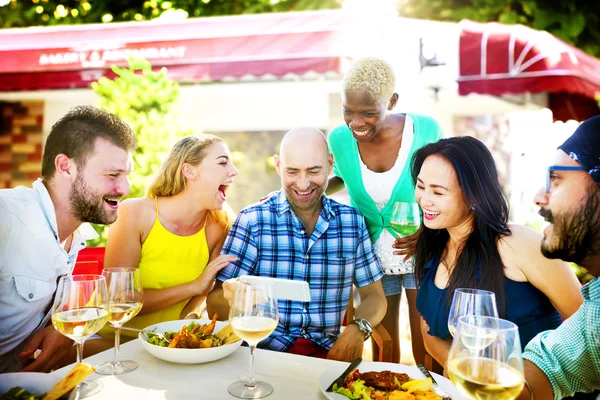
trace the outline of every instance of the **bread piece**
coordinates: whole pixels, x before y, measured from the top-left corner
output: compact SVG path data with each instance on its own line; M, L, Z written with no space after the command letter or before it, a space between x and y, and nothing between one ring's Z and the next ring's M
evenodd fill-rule
M54 388L43 397L43 400L57 400L68 393L83 381L88 376L95 371L94 367L86 363L79 363L60 381L56 384Z
M224 342L223 343L223 344L227 344L236 342L240 340L242 340L234 333L230 324L226 326L220 331L215 335Z

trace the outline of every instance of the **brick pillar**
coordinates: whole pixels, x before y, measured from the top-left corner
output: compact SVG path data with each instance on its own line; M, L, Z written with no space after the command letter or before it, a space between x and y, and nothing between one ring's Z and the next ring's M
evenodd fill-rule
M43 101L28 101L17 103L0 103L0 111L3 119L0 125L0 188L8 188L18 186L30 186L33 181L41 176L41 164L43 144L43 136L42 132L43 122Z

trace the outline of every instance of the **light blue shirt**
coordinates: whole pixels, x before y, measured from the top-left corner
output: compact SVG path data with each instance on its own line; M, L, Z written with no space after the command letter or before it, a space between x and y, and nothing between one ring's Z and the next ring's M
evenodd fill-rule
M59 285L59 277L67 275L72 272L79 251L86 246L86 241L98 236L90 224L82 224L74 233L69 254L62 247L59 240L55 210L49 194L44 184L39 179L33 183L33 188L20 187L0 190L0 373L21 370L21 360L16 356L34 333L47 326L50 320L50 307L56 291L62 289Z
M543 371L550 381L554 395L554 399L561 399L579 392L592 392L600 388L600 278L596 278L580 289L584 301L580 308L558 328L540 333L528 343L523 354L523 358L535 364Z

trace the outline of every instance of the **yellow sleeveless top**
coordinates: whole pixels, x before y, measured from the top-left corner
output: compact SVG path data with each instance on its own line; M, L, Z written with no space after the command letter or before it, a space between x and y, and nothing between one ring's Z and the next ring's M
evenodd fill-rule
M163 289L189 282L197 278L204 271L209 259L209 251L205 232L206 222L203 228L195 234L188 236L180 236L170 232L160 222L158 216L158 198L156 198L156 219L147 238L142 245L139 267L143 289ZM124 325L141 329L156 323L181 319L180 315L189 299L150 314L139 315ZM103 337L107 337L104 332L110 327L108 334L114 336L114 329L107 323L100 332ZM137 337L137 333L123 330L121 336Z

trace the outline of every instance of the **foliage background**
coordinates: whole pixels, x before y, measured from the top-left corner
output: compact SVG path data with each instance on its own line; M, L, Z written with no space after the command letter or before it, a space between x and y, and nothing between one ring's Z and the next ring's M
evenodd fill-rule
M127 197L142 197L153 176L166 156L173 143L180 137L193 132L180 128L177 108L180 92L179 85L167 77L166 69L154 72L149 62L142 59L131 59L128 68L111 67L118 76L113 80L103 77L97 82L92 83L92 88L100 99L99 106L125 120L134 131L136 135L137 147L134 153L134 170L130 176L131 188L131 194ZM105 246L108 228L103 225L95 225L95 229L100 233L100 237L89 246Z

